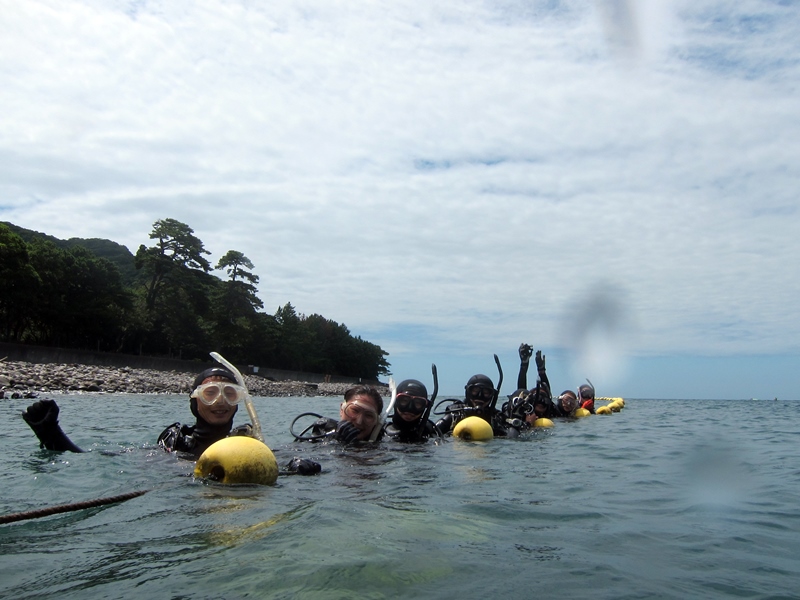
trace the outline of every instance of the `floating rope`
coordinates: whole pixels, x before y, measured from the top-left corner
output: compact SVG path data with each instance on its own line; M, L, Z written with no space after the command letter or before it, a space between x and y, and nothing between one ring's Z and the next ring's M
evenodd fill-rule
M19 521L39 518L55 514L64 513L116 503L123 502L141 496L150 490L143 490L114 496L87 501L55 506L47 508L23 512L0 516L0 524L4 524Z

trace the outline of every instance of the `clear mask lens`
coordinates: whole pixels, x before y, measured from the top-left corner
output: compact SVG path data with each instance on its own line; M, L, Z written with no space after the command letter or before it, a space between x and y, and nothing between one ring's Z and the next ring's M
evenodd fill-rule
M345 416L357 422L360 422L368 426L374 426L378 420L378 415L372 408L362 405L355 401L345 403L343 410Z
M221 399L231 406L236 406L244 397L247 391L240 385L224 382L210 382L197 387L190 397L200 400L203 404L211 406Z

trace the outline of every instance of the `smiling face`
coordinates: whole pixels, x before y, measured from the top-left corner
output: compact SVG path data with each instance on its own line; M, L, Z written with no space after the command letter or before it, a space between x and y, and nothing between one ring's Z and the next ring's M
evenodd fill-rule
M377 405L373 398L364 394L357 394L348 400L342 403L340 410L340 418L353 424L361 433L357 439L362 440L368 439L378 422L379 414Z
M201 401L197 401L197 411L200 417L211 425L223 425L232 421L238 407L235 405L230 405L223 397L219 397L213 404L208 405ZM212 376L203 380L201 385L212 382L228 382L235 383L224 377L218 376Z

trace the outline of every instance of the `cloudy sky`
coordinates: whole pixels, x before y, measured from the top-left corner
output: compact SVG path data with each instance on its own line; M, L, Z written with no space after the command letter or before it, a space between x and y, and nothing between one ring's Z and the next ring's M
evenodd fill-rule
M524 341L543 351L556 392L592 379L600 395L652 398L800 398L800 225L797 196L800 185L800 5L786 1L469 0L426 2L191 0L0 0L0 219L61 238L101 236L137 251L157 219L174 218L191 226L210 252L213 265L228 249L240 250L254 262L267 313L290 301L302 314L320 313L388 351L394 377L431 381L431 363L437 363L442 393L459 393L469 376L482 371L497 381L496 353L505 371L504 394L516 388L517 346Z

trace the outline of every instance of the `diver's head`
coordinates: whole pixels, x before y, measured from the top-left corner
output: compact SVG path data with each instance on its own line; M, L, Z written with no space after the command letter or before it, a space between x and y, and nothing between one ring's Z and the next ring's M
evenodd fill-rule
M523 418L526 405L525 401L528 395L528 389L520 388L508 396L509 402L503 405L503 411L510 415L519 418Z
M533 412L536 418L549 417L550 409L552 405L552 399L546 386L537 385L537 387L531 390L529 397L533 407Z
M590 400L594 400L595 396L595 391L592 385L584 384L578 387L578 395L582 401Z
M465 387L465 398L467 405L471 406L479 410L483 410L489 406L497 393L490 378L482 374L478 374L471 377L468 381Z
M380 415L383 410L383 400L376 388L369 386L357 386L346 390L340 409L340 419L352 423L360 432L358 440L368 440L376 429L381 427Z
M512 393L508 396L509 400L515 403L518 403L525 398L528 394L528 390L524 388L519 388Z
M190 408L194 416L212 425L222 425L231 423L238 409L238 404L247 392L245 388L239 386L233 373L224 367L212 367L202 372L195 378L190 398Z
M579 403L576 394L571 390L565 390L558 398L558 406L564 413L572 413L579 405Z
M404 423L418 423L423 416L430 405L427 389L419 380L409 379L401 382L397 387L397 392L395 400L394 409L393 423L402 425Z

